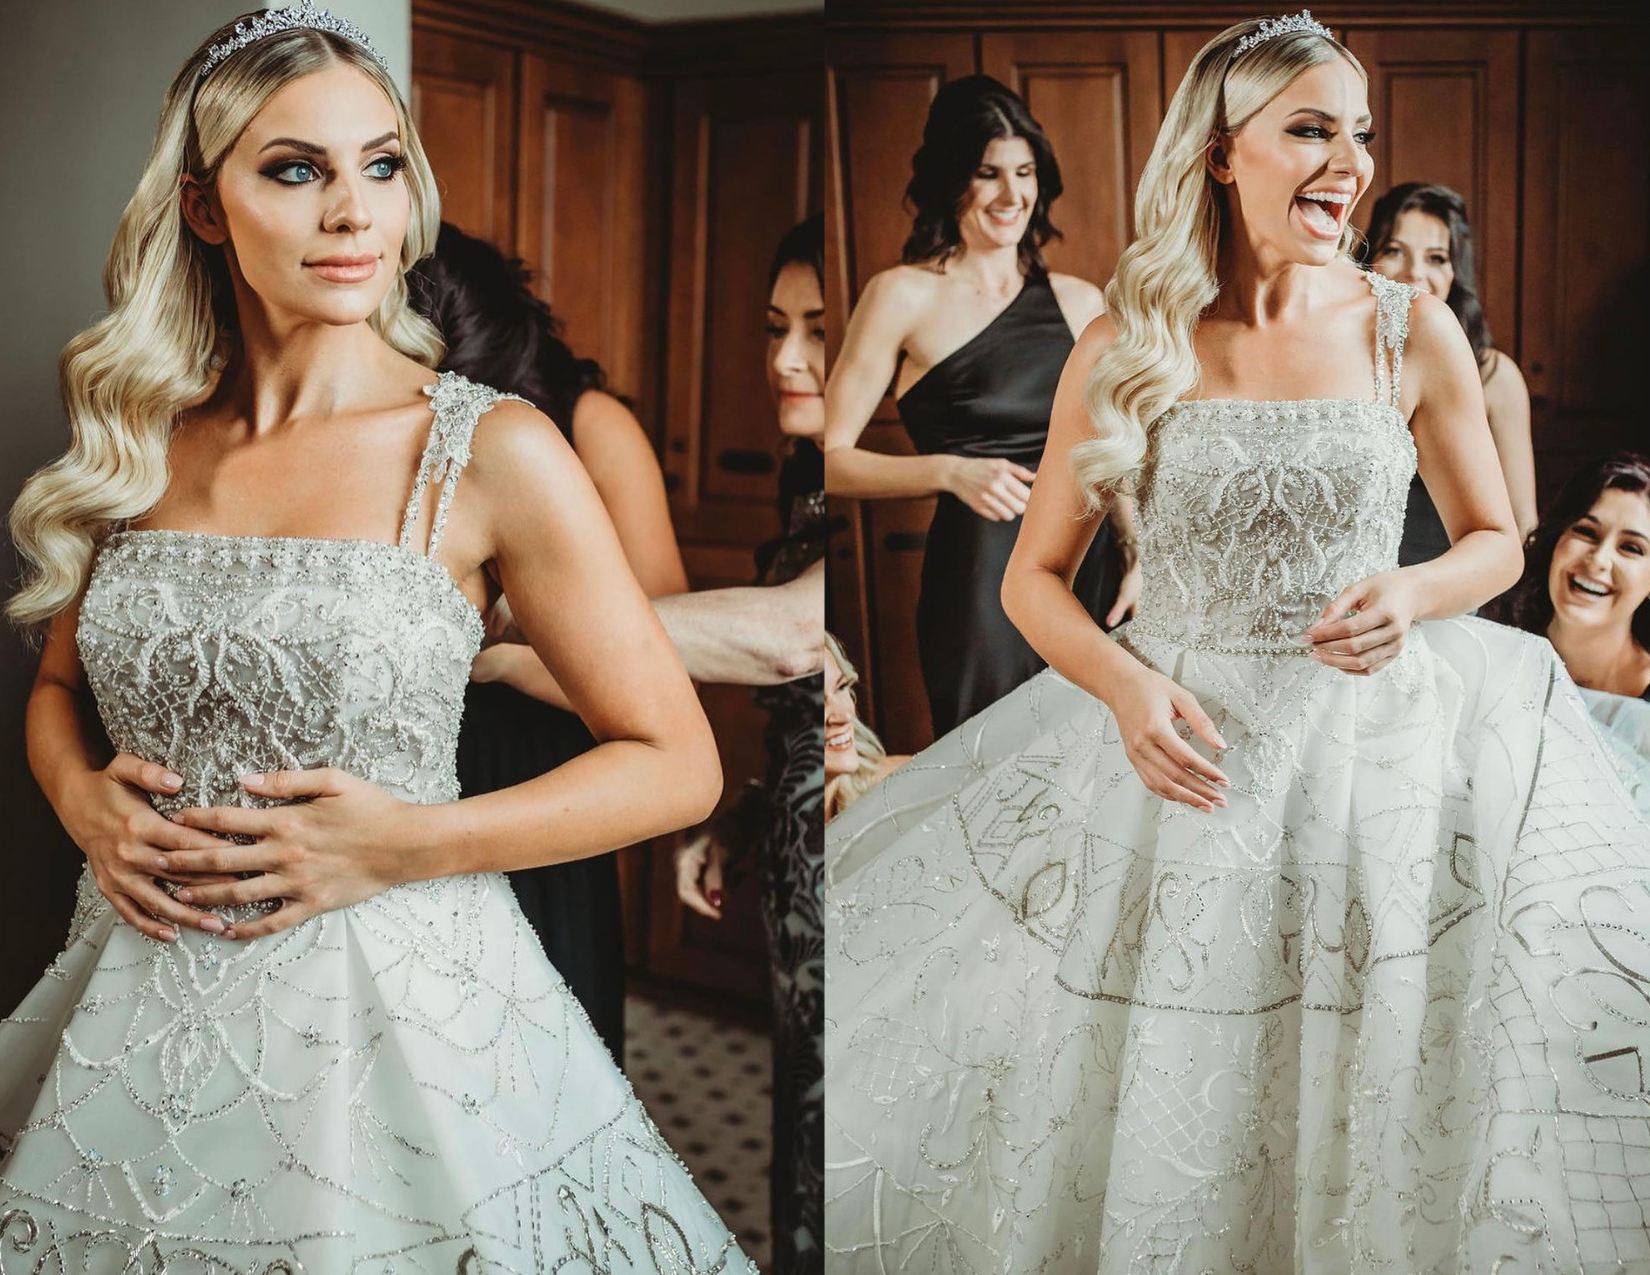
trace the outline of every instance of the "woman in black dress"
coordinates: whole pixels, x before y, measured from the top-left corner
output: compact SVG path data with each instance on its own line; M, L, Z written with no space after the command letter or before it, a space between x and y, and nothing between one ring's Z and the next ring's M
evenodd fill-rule
M917 615L919 657L936 735L942 735L1040 670L1044 665L1003 613L998 592L1044 445L1054 391L1075 337L1103 309L1099 289L1084 280L1047 271L1040 249L1057 234L1048 211L1062 189L1058 164L1043 131L1014 92L987 76L972 76L946 84L934 97L906 195L917 211L901 264L872 278L858 301L827 390L825 448L831 494L871 499L938 495L938 503L927 537ZM1135 576L1123 582L1110 566L1106 532L1099 531L1074 587L1096 618L1115 625L1130 609ZM889 386L918 456L893 456L861 448L860 437ZM1117 538L1132 565L1132 536L1124 509Z
M685 572L670 521L662 474L646 433L625 405L606 391L604 374L593 360L576 358L559 337L549 309L530 292L526 268L485 242L443 223L435 252L409 275L414 304L441 330L448 347L440 368L521 396L546 413L562 429L588 471L620 536L632 569L650 597L686 591ZM521 908L538 934L550 960L582 1004L617 1061L622 1062L624 1033L624 950L616 855L599 856L509 874ZM547 771L594 747L596 741L576 715L527 696L493 675L503 648L491 648L480 655L466 698L457 759L461 788L465 796L505 788Z
M1445 301L1463 327L1477 359L1488 419L1520 534L1528 535L1537 521L1529 394L1520 370L1509 356L1495 348L1477 293L1471 231L1462 197L1445 186L1412 182L1391 187L1374 205L1365 245L1367 262L1374 271L1419 288ZM1418 474L1411 482L1399 558L1401 567L1431 560L1447 551L1451 543L1434 504Z
M755 691L755 698L767 711L767 775L712 832L686 844L678 852L678 891L684 903L705 915L720 919L723 860L744 841L754 842L762 884L762 903L772 974L773 1144L770 1178L774 1271L779 1275L815 1275L823 1270L823 871L825 691L820 673ZM823 220L817 214L787 232L777 248L769 276L768 371L781 431L790 439L790 453L781 470L779 504L782 534L757 550L759 579L771 587L795 580L824 559L826 534L822 457L816 442L823 428L824 351ZM816 648L824 644L822 607Z

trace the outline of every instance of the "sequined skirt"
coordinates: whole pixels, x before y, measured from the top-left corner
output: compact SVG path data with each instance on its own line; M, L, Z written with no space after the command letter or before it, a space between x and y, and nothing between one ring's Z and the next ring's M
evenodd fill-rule
M1177 647L1124 628L1120 640L1197 695L1227 742L1228 808L1209 815L1150 795L1133 771L1107 708L1048 671L929 748L830 825L827 840L827 1270L992 1273L1621 1271L1650 1269L1650 836L1548 643L1470 618L1417 625L1401 658L1373 678L1354 678L1296 654L1237 654Z
M574 998L548 963L502 876L457 877L403 886L266 939L237 943L190 931L170 945L144 938L115 915L86 875L67 947L14 1016L0 1024L0 1233L0 1272L72 1272L76 1275L299 1275L572 1271L754 1272L644 1111Z

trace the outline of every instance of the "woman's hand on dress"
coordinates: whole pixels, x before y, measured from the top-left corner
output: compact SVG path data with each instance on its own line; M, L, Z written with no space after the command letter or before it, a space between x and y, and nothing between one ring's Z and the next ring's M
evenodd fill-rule
M1200 738L1219 751L1227 747L1195 696L1164 675L1148 669L1129 681L1110 705L1117 721L1127 755L1147 789L1167 800L1182 802L1208 812L1228 804L1217 788L1230 786L1230 781L1216 765L1198 755L1175 729L1175 721L1185 721Z
M156 811L146 794L172 795L181 790L183 779L162 766L124 752L118 754L101 770L89 771L66 792L59 814L66 831L86 856L99 890L125 922L150 938L171 942L180 926L221 933L224 921L173 899L155 883L156 867L170 853L208 849L218 844L211 836L179 826ZM226 877L181 876L192 884L231 879Z
M1005 459L952 456L947 470L945 489L963 501L977 514L990 520L1011 521L1024 514L1030 495L1029 484L1035 479L1035 471Z
M215 843L213 848L171 852L157 860L166 877L179 880L178 872L255 873L259 875L218 884L188 886L177 895L183 902L222 908L278 898L282 906L264 917L228 928L224 937L250 939L271 935L317 915L373 897L403 879L398 873L408 839L404 816L411 806L381 788L336 768L243 776L243 787L257 796L288 800L292 803L257 809L219 807L182 809L172 818L183 826L224 836L240 835L258 838L250 845Z
M1138 559L1134 559L1128 567L1120 583L1116 601L1103 622L1108 630L1133 617L1141 590L1142 576Z
M1325 607L1320 620L1306 631L1303 640L1313 645L1312 655L1326 665L1359 676L1368 676L1382 669L1400 654L1419 607L1405 572L1396 570L1377 574L1347 588Z
M675 852L677 892L680 900L691 909L714 920L722 919L721 907L723 900L724 878L723 870L727 855L726 847L714 833L705 832L683 843Z

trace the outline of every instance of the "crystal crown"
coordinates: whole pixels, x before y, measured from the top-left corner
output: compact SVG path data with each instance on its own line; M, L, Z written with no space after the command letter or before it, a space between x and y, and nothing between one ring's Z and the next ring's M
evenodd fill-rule
M284 31L304 28L327 31L341 36L362 48L388 71L388 66L363 32L351 22L333 15L310 0L303 0L296 4L268 10L255 18L238 22L229 37L209 48L200 72L202 79L225 60L238 51L268 36Z
M1304 9L1297 15L1288 15L1273 19L1263 20L1258 28L1238 42L1233 57L1240 56L1248 50L1274 37L1300 31L1311 32L1333 41L1334 37L1331 30L1311 17L1309 10Z

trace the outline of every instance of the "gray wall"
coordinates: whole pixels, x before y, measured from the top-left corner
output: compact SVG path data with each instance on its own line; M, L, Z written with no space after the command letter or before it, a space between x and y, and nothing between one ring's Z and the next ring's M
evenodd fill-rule
M0 309L0 510L9 509L26 475L64 449L68 437L56 383L57 354L73 334L104 311L100 274L116 225L148 153L166 86L186 54L217 25L255 6L248 0L54 0L6 6L6 37L0 44L0 272L5 303ZM36 661L9 627L0 623L0 1013L10 1012L61 948L82 856L62 831L28 772L23 745L23 709ZM410 0L332 0L331 10L361 25L406 89L410 67ZM8 594L18 575L15 555L0 526L0 581Z

